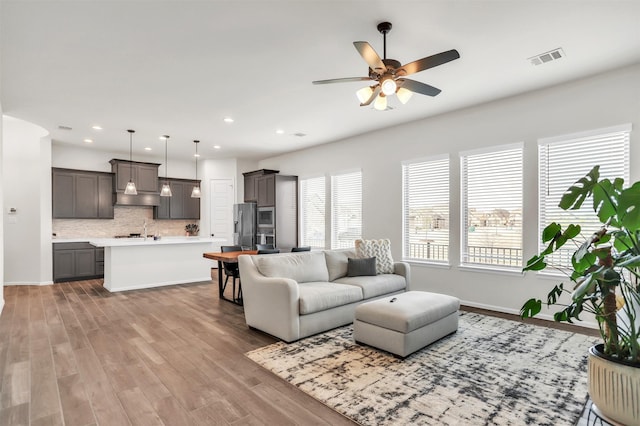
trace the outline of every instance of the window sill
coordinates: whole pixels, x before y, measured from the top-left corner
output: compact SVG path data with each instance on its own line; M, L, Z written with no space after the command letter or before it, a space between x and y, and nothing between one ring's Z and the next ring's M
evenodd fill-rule
M465 272L477 272L503 275L520 276L524 275L520 268L512 268L492 266L483 266L466 264L458 265L458 269Z
M421 261L413 259L409 260L410 259L403 259L402 262L408 263L412 266L421 267L430 267L442 269L451 269L451 265L447 263L434 262L426 261Z

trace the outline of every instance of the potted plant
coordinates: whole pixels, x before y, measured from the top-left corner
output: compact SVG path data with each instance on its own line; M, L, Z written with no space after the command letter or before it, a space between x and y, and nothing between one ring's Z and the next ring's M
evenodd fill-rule
M640 190L640 181L625 189L623 179L600 179L599 166L595 166L587 175L579 180L564 193L559 204L563 210L579 209L586 200L592 199L594 211L602 225L598 231L587 237L582 236L580 224L561 225L557 223L551 223L542 231L542 242L548 245L543 251L529 260L523 270L539 271L555 266L547 262L548 257L561 249L566 250L570 243L575 244L571 259L572 267L563 270L571 281L570 289L563 283L555 285L547 297L546 306L559 306L560 310L554 313L554 320L572 323L584 312L593 314L598 324L603 343L593 346L589 352L589 394L597 408L607 417L622 424L640 424ZM522 318L531 318L541 311L543 301L533 298L525 302L520 313ZM570 294L570 299L560 297L566 293Z
M187 224L185 227L185 231L186 229L187 236L194 236L198 235L199 229L199 228L198 224L192 223L194 224Z

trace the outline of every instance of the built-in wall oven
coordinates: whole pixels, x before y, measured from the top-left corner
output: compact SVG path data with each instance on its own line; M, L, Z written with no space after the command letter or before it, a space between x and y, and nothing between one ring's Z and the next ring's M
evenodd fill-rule
M264 228L275 228L275 207L257 207L257 226L259 229Z

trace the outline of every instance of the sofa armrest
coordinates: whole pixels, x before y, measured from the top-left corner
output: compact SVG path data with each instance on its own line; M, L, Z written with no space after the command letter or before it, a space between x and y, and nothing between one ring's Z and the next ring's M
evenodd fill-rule
M400 275L404 277L406 282L406 291L410 291L410 264L406 262L394 262L394 274Z
M247 325L259 329L288 342L299 340L299 296L298 283L294 280L286 278L266 277L259 272L253 261L252 255L240 255L238 259L242 289L245 318Z

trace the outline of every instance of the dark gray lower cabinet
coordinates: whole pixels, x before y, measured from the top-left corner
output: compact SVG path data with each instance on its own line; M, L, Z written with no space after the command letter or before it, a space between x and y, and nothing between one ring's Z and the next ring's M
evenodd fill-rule
M54 282L68 281L102 277L104 273L104 248L97 248L85 242L72 243L53 243L53 278Z

